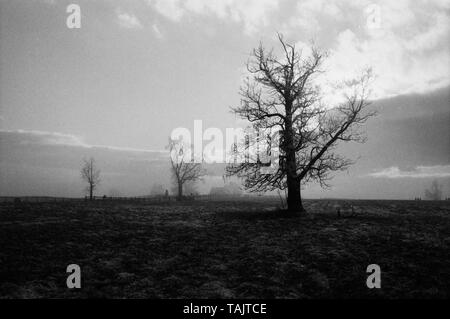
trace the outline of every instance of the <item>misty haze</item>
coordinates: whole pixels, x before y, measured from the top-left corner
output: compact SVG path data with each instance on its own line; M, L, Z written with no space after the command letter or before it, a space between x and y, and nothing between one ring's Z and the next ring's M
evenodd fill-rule
M450 8L447 1L418 2L281 0L265 1L188 1L166 0L128 1L24 1L0 0L0 298L173 298L190 299L431 298L450 297L450 110ZM196 313L193 306L185 311Z

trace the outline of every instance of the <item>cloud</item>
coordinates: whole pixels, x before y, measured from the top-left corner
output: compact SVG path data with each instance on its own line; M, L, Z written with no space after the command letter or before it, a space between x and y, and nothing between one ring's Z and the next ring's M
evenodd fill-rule
M325 66L327 83L332 84L353 76L366 67L371 66L375 75L371 99L377 99L411 93L425 93L450 85L450 44L447 40L450 36L450 27L449 2L444 0L417 1L405 0L392 1L382 0L337 0L332 2L324 0L283 1L267 0L147 0L148 4L157 12L173 22L182 23L189 20L184 17L210 17L233 23L241 24L246 34L258 36L266 31L273 33L278 30L295 43L308 42L311 38L330 52L330 58ZM335 96L338 92L330 85L325 91L331 96Z
M305 0L297 3L293 10L294 14L288 21L284 26L284 28L290 29L293 27L300 27L304 31L310 34L315 34L322 28L322 24L320 20L321 17L325 17L327 19L333 19L334 21L343 19L343 15L341 10L336 2L332 2L323 0Z
M147 0L147 3L151 6L159 13L169 19L173 21L179 21L185 13L184 7L183 9L180 0Z
M164 37L159 28L157 24L153 24L152 27L152 29L156 37L156 38L161 39L165 38Z
M123 12L118 9L116 12L119 25L124 28L129 29L142 29L143 27L141 23L137 17L134 14Z
M38 144L43 145L62 145L84 147L89 147L80 138L74 135L61 133L57 132L50 132L30 130L31 131L23 130L0 130L0 136L3 143L9 142L13 143L17 143L23 145L34 145Z
M414 168L405 169L401 169L398 167L392 167L384 169L374 173L369 174L369 176L377 178L388 178L392 179L401 178L443 178L450 177L450 165L438 165L434 166L418 166Z
M155 150L143 149L124 147L107 146L103 145L91 145L87 147L93 148L97 148L109 150L114 151L126 152L135 153L155 153L168 154L168 151L164 150Z
M331 1L319 0L304 0L297 3L292 9L292 14L280 12L284 19L278 29L288 38L299 44L312 39L321 47L329 51L329 57L324 65L326 82L331 84L353 76L368 66L372 67L375 76L371 98L377 99L412 93L425 93L450 85L450 76L448 71L450 67L450 25L449 2L440 0L420 1L401 0L397 1L377 0L364 0L360 1L342 0ZM340 93L329 86L326 90L328 95L335 97Z
M102 145L93 145L86 143L79 136L57 132L52 132L32 130L0 130L0 138L3 144L33 145L60 146L71 146L91 149L93 148L113 151L135 153L159 153L166 154L167 150L154 150L112 146Z
M359 2L339 1L335 3L341 12L356 13L353 23L351 17L343 14L345 21L339 29L339 23L323 23L325 12L311 14L320 24L320 36L325 32L333 33L332 27L340 31L331 39L330 58L326 67L329 71L327 75L328 80L337 81L344 75L356 72L367 66L371 66L376 77L374 81L372 97L375 99L409 93L424 93L450 85L450 46L448 40L450 36L450 18L448 10L442 10L442 1L373 1L379 10L378 26L372 27L369 22L371 12L366 10L369 4L363 1ZM303 11L303 15L310 14L311 8L308 12Z
M169 19L175 22L181 21L184 16L191 15L212 16L224 20L242 24L247 34L253 34L257 32L259 28L268 24L269 20L269 16L272 11L278 7L278 1L270 0L188 0L184 1L176 0L147 0L147 3L159 13Z

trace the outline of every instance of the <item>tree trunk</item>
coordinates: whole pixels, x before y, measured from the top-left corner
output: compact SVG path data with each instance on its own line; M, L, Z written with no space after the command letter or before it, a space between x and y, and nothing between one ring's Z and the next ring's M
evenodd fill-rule
M292 115L291 111L292 107L292 102L287 102L286 107L285 133L285 143L284 148L286 152L286 171L287 177L288 197L287 201L288 207L288 211L298 213L305 211L302 205L301 197L300 192L300 180L297 176L296 161L296 156L294 142L294 131L292 125Z
M183 186L181 182L178 182L178 199L181 200L183 195Z
M93 198L93 185L90 185L89 192L90 190L90 200L94 199Z
M300 213L305 212L305 210L302 204L301 193L300 183L297 179L291 178L288 177L287 181L288 191L288 196L287 200L288 210L290 212Z

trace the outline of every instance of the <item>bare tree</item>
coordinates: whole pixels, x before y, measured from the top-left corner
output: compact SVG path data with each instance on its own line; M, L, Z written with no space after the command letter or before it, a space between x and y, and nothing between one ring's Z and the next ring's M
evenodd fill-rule
M90 159L84 159L83 161L83 165L81 171L81 176L84 181L88 183L88 185L87 189L89 193L89 199L92 200L93 198L94 192L100 183L100 171L96 166L94 158L91 157Z
M196 181L190 181L183 184L183 188L182 190L183 196L194 196L199 194ZM170 189L171 192L175 194L178 194L178 183L174 183Z
M442 185L439 184L437 180L434 180L432 183L431 188L425 190L425 198L428 200L441 200L442 198Z
M287 189L287 206L289 211L300 212L304 211L301 198L301 186L310 181L318 181L324 187L328 187L329 172L346 169L353 162L335 153L335 146L338 141L364 141L364 137L357 128L376 113L367 110L369 89L368 84L372 73L369 68L359 78L343 82L340 88L344 91L345 101L333 107L323 104L323 95L316 81L317 75L323 73L321 66L326 55L313 47L310 55L305 56L293 45L287 44L279 34L278 36L283 54L281 58L277 58L272 50L268 51L261 45L253 51L251 57L247 64L249 75L241 89L241 105L232 109L233 113L250 122L253 128L269 130L276 129L279 135L279 154L277 170L269 174L261 174L261 167L267 165L258 161L227 165L227 175L236 175L245 179L244 185L248 190L256 192L280 189ZM247 139L244 148L249 148L255 139ZM270 134L266 139L271 147ZM259 135L256 140L265 137Z
M169 139L169 143L168 148L170 152L171 170L173 179L177 188L177 197L179 200L183 198L183 188L186 184L195 182L195 181L199 180L206 174L202 167L201 163L195 163L190 155L189 148L190 146L184 144L182 140L175 140Z

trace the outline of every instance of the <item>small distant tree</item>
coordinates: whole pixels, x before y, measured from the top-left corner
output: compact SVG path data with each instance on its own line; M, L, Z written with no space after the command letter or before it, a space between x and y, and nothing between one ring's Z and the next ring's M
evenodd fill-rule
M172 176L175 185L177 189L177 198L180 200L183 196L183 188L187 183L191 184L201 179L206 173L203 169L201 163L195 163L190 155L189 149L190 147L189 145L185 145L182 140L177 140L169 139L169 143L168 147L170 154L171 168Z
M437 182L439 181L435 180L432 183L431 188L425 190L425 198L428 200L441 200L442 198L442 186Z
M100 183L101 179L100 178L100 171L96 166L94 158L91 157L90 159L84 159L83 161L83 165L81 171L81 176L84 181L88 184L87 189L89 193L89 199L92 200L93 198L94 192Z

